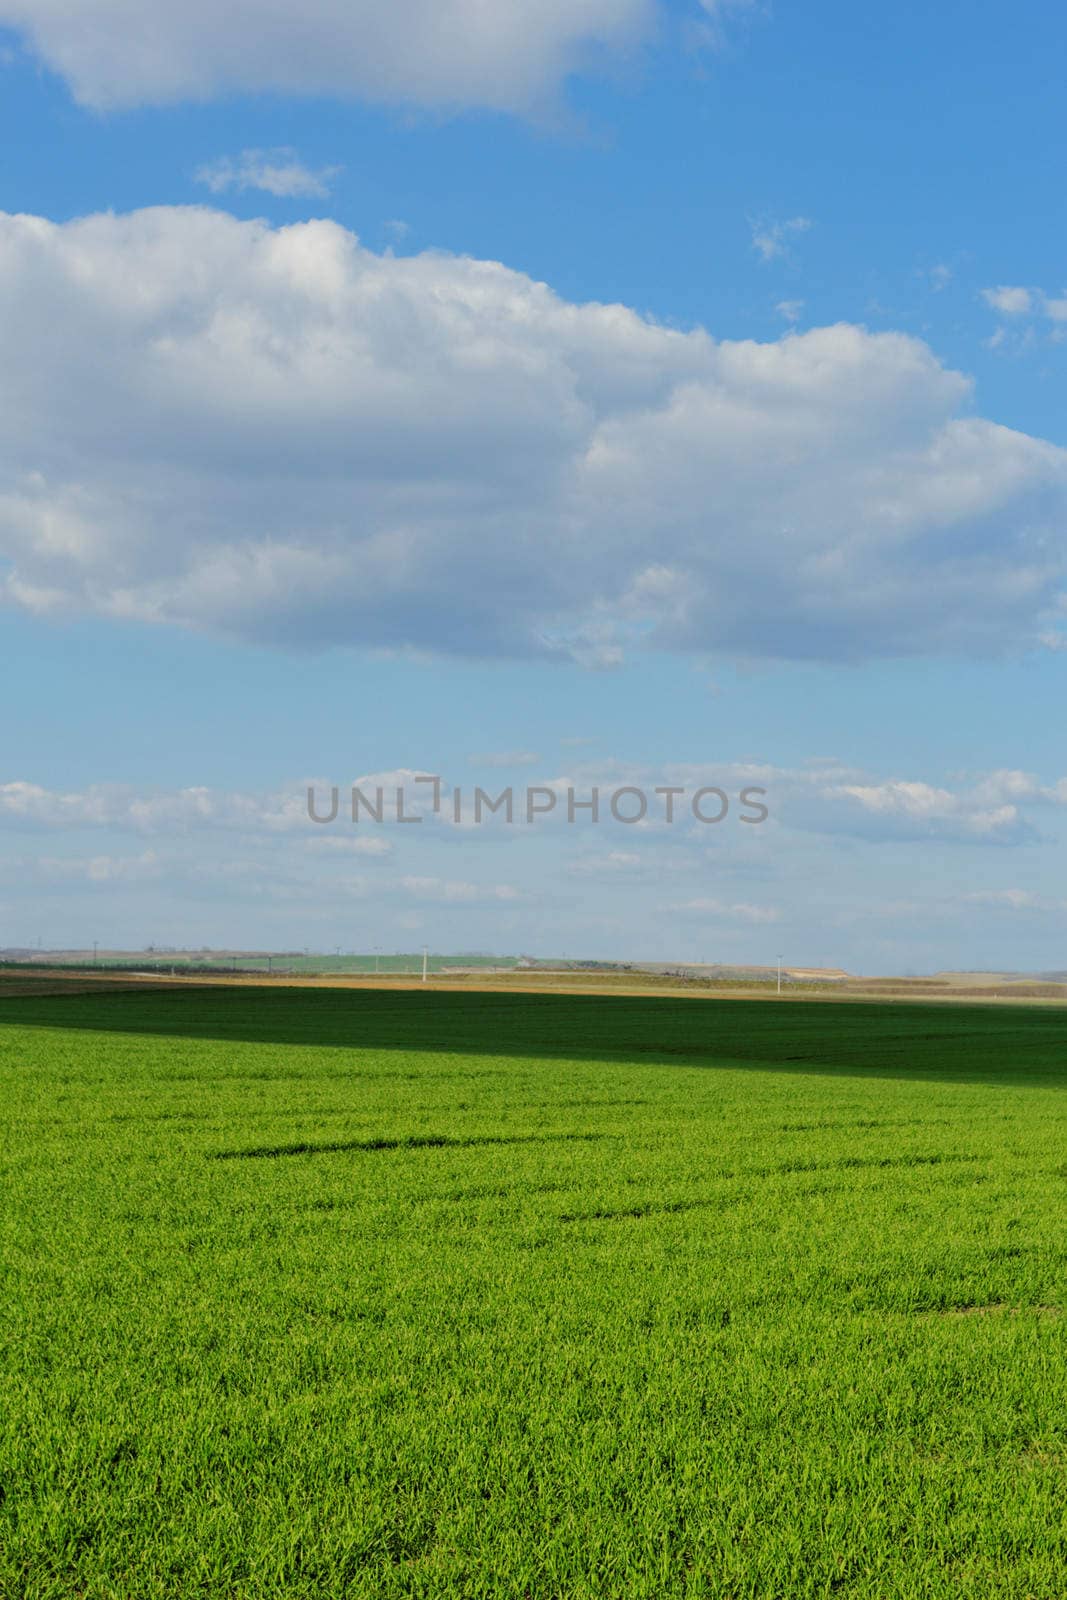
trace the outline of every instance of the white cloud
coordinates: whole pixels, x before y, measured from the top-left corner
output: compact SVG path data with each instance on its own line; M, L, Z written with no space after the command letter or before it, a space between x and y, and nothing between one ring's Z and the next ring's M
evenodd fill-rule
M750 225L753 246L762 261L769 262L784 256L788 253L790 240L810 230L813 224L809 218L798 216L784 221L762 220L751 220Z
M919 339L839 324L760 344L665 328L620 305L572 304L501 264L431 253L376 256L336 223L317 221L276 230L208 209L158 209L56 225L37 217L0 217L0 314L8 331L0 387L0 599L36 613L65 610L178 625L286 648L345 644L471 655L569 655L598 666L617 663L628 643L783 659L998 652L1033 643L1063 616L1067 451L972 415L970 381L943 367Z
M1067 777L1048 784L1040 781L1035 775L1014 769L998 769L974 780L971 791L978 805L1018 804L1029 803L1058 806L1067 804Z
M195 174L196 181L206 186L212 193L219 194L232 190L242 192L251 189L260 190L282 198L308 197L325 198L329 195L331 182L343 169L338 166L329 166L315 171L306 166L291 147L269 150L247 149L238 157L225 157L200 167Z
M273 833L310 829L305 784L270 796L217 791L200 785L179 790L142 792L128 786L101 783L80 791L58 792L21 780L0 784L0 818L8 829L14 826L49 829L115 828L145 834L178 834L205 829Z
M0 0L0 25L18 30L45 63L65 78L80 102L101 109L205 99L237 93L321 94L444 108L478 107L523 112L551 100L567 74L593 61L605 49L629 47L649 31L655 16L654 0L429 0L251 0L234 0L221 7L207 0L63 0Z
M1029 314L1034 309L1034 297L1030 290L1024 287L1005 286L981 290L982 297L990 307L1005 315L1012 316Z
M991 308L1005 318L983 342L989 350L1018 354L1041 348L1048 344L1060 345L1067 340L1067 293L1051 294L1036 288L1001 286L994 289L982 289L981 296Z
M156 881L165 874L165 864L155 852L148 851L134 857L99 855L87 858L59 857L43 857L30 865L31 873L35 868L45 880L52 882L77 882L112 886L129 885Z
M880 780L853 774L841 774L812 790L812 801L804 808L805 826L850 834L870 840L923 840L994 845L1014 845L1035 842L1040 836L1029 812L1067 805L1067 778L1044 784L1032 774L1003 768L971 778L954 789L916 780Z
M431 903L460 904L515 902L521 898L518 890L513 886L506 884L495 884L483 885L461 880L447 880L430 876L407 876L400 879L399 886L406 894L419 901Z
M684 20L685 35L694 48L721 48L726 40L725 24L730 13L751 10L757 0L699 0L699 6L703 16L699 21L691 17Z
M305 816L303 783L260 795L203 788L144 792L105 784L61 793L25 781L0 784L1 892L13 905L6 938L13 943L127 943L228 943L290 949L311 944L365 949L395 938L403 917L418 916L438 949L554 950L633 958L635 927L643 930L640 954L664 960L701 960L708 928L723 927L727 959L766 960L769 931L805 963L883 970L891 918L914 923L893 964L961 965L1050 967L1048 936L1067 909L1057 889L1067 810L1067 779L1012 769L948 776L869 773L831 760L780 767L754 761L644 767L606 758L553 784L609 792L622 785L720 786L733 798L747 785L763 787L771 817L765 826L741 827L736 806L722 827L698 826L682 804L673 827L621 827L602 805L600 824L568 828L556 811L536 827L352 826L345 806L334 827L315 828ZM834 838L841 870L826 878L826 838Z
M733 845L757 846L764 840L764 828L740 828L742 789L758 788L775 828L850 836L873 842L928 839L984 845L1022 844L1038 837L1033 814L1067 807L1067 777L1045 783L1030 773L1007 769L974 776L952 788L916 779L888 779L827 762L786 769L768 764L725 762L710 766L674 764L658 770L606 761L538 784L557 795L558 806L540 817L538 830L558 831L565 823L568 792L581 802L600 790L600 827L625 833L626 846L574 858L570 870L586 873L624 872L649 866L665 871L666 863L634 848L645 841L707 844L721 839L713 827L695 825L688 807L693 793L707 785L721 787L732 800L723 831ZM514 824L483 810L480 825L473 821L473 785L464 784L462 820L457 827L449 802L450 786L442 781L442 809L433 813L431 786L416 787L412 772L402 771L355 780L372 805L379 785L383 791L382 822L376 823L361 809L359 823L352 823L349 786L339 783L339 808L333 823L316 825L308 816L306 783L262 794L198 788L147 791L101 783L79 791L59 792L21 780L0 783L0 821L8 833L103 830L140 836L182 838L199 834L240 834L252 839L289 837L314 855L386 857L399 845L430 837L429 828L396 822L395 786L402 786L404 815L439 824L432 833L484 837L503 832L524 834L524 790L515 789ZM612 823L609 796L624 786L636 786L648 796L649 815L641 825ZM666 822L665 801L653 791L665 783L685 790L671 825ZM318 814L330 812L330 783L313 781Z
M855 826L862 820L875 822L875 832L887 837L958 839L974 842L1018 842L1032 833L1015 804L974 795L964 795L917 781L891 781L873 784L847 784L829 787L823 797L834 805L833 817L840 820L841 802L854 803L850 830L870 834L871 829ZM847 821L842 831L850 831Z
M496 753L492 752L470 755L469 760L471 765L497 769L535 766L541 759L536 752L522 750Z
M651 863L646 856L634 851L615 850L596 855L579 856L571 863L570 870L581 875L597 877L606 875L627 874L647 868Z
M308 839L305 843L305 848L312 853L323 852L331 852L339 855L354 854L381 857L392 854L393 845L379 834L366 834L350 837L328 833Z
M790 324L794 324L799 321L804 305L804 301L799 299L780 300L774 309Z
M976 891L961 898L965 904L977 905L986 908L1011 912L1037 911L1042 912L1061 912L1067 908L1067 901L1060 899L1051 899L1031 891L1018 889Z
M759 906L748 903L726 903L714 898L698 897L666 907L669 912L683 915L756 925L766 925L780 920L780 912L775 908Z
M17 884L107 886L112 889L169 882L197 895L206 892L287 903L317 902L340 903L373 899L392 905L413 903L443 907L504 910L521 904L526 896L512 884L414 875L392 877L378 873L372 878L341 870L342 862L293 854L236 854L218 860L182 847L162 851L148 850L138 853L49 854L18 859L0 858L0 879ZM360 841L335 841L339 848L378 855L375 849L360 850ZM318 840L320 847L332 841Z
M749 785L763 789L772 831L783 828L799 832L854 838L871 844L933 841L997 847L1033 843L1041 837L1033 816L1051 808L1067 807L1067 778L1044 782L1031 773L1007 769L962 777L949 786L912 778L888 778L825 759L813 759L796 768L779 767L766 763L721 763L714 766L672 765L655 775L641 768L613 775L611 781L643 784L649 788L660 781L681 785L691 792L704 785L717 785L734 797ZM762 846L771 837L761 826L745 832L745 845ZM587 787L592 780L606 786L608 777L582 772L573 781Z

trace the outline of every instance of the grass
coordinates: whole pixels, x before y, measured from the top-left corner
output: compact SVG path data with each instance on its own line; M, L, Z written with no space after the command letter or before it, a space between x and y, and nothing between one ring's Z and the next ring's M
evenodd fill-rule
M45 965L49 970L94 973L137 971L168 973L226 972L283 973L292 976L344 975L358 976L422 974L423 953L383 952L367 954L305 954L293 952L265 953L233 951L145 951L56 952L37 955L31 960L0 962L0 969L23 973ZM518 957L427 955L428 971L443 975L453 972L511 970L519 967Z
M416 1596L551 1600L800 1600L807 1596L1059 1598L1067 1569L1067 1155L1067 1017L1061 1011L451 993L206 988L0 999L0 1101L4 1116L0 1594L7 1600L288 1600Z

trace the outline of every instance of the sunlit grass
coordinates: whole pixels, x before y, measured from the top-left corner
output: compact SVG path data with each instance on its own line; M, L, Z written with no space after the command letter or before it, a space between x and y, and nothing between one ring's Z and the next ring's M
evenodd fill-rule
M1066 1021L1057 1013L538 997L226 991L8 1000L0 1011L4 1140L3 1431L0 1441L0 1594L16 1598L409 1596L594 1597L1014 1596L1059 1597L1067 1568L1067 1330L1061 1317L1067 1260Z

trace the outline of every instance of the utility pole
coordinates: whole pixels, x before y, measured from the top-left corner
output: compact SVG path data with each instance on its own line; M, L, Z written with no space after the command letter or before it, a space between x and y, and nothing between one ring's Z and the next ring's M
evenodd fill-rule
M98 941L94 940L93 945L93 961L94 967L97 963L98 955L97 956L98 948Z
M782 957L780 953L777 958L777 993L780 997L782 988Z
M427 983L428 951L428 947L424 945L423 950L422 979L423 983Z

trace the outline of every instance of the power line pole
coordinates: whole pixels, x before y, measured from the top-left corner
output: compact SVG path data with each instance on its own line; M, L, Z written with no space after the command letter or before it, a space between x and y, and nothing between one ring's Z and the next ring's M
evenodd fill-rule
M424 945L423 950L422 979L423 983L427 983L428 951L428 947Z
M779 954L777 958L777 993L780 997L782 989L782 956Z

